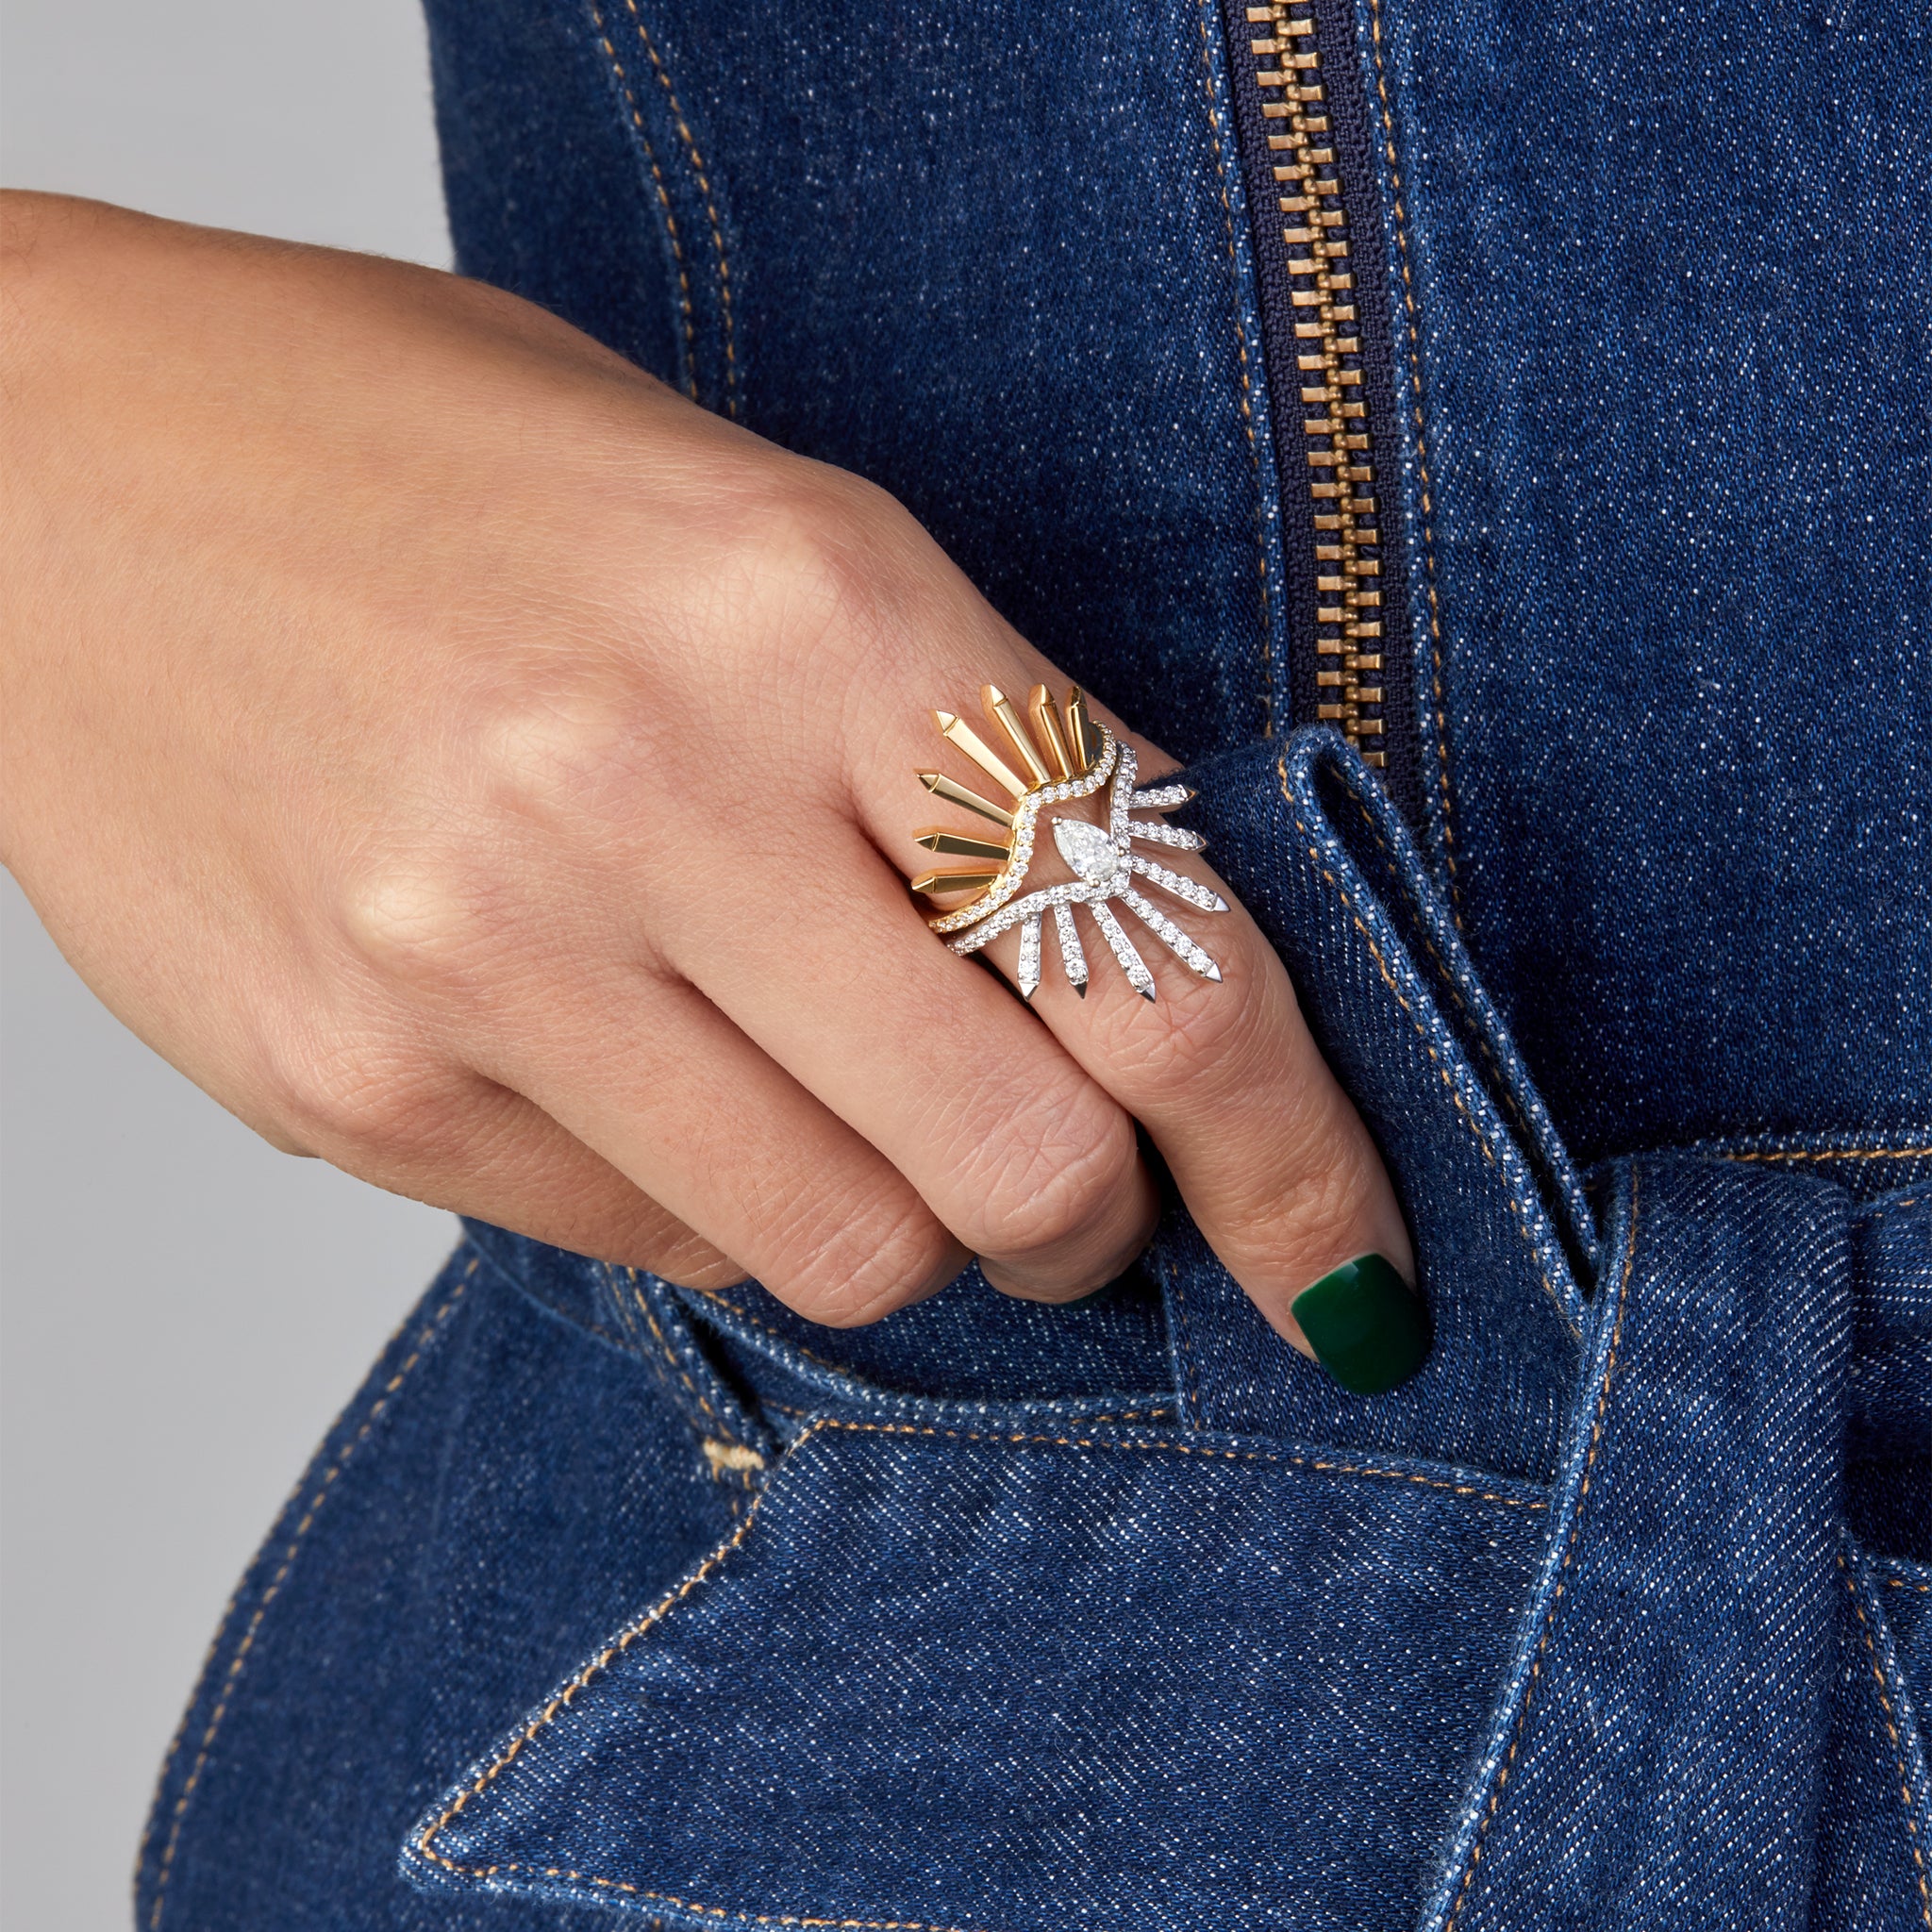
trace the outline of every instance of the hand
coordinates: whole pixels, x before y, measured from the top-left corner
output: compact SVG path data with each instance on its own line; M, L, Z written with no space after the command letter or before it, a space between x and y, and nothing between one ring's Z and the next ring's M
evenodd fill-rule
M86 204L12 195L7 208L8 495L4 513L8 860L74 964L128 1025L265 1137L398 1191L696 1286L754 1274L806 1316L862 1323L940 1288L975 1253L998 1287L1044 1300L1079 1296L1123 1270L1149 1239L1157 1205L1133 1126L1144 1123L1208 1240L1276 1328L1306 1348L1290 1304L1310 1281L1366 1250L1413 1273L1403 1221L1367 1134L1314 1050L1280 962L1241 908L1192 924L1224 975L1204 982L1149 941L1161 997L1141 1000L1100 951L1084 1002L1051 971L1033 1009L933 936L906 887L917 824L955 821L911 775L946 763L927 707L966 710L985 679L1019 694L1069 682L1002 622L899 506L856 477L789 455L692 407L566 325L512 297L428 270L174 226ZM1151 779L1173 763L1110 719ZM1011 974L1015 934L988 950Z

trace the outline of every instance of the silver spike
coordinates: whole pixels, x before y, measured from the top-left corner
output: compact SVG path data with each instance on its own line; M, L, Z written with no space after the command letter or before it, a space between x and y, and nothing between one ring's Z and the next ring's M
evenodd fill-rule
M1133 809L1173 809L1191 801L1197 795L1195 789L1182 783L1166 783L1141 789L1133 792L1130 803Z
M1124 861L1132 871L1144 876L1163 890L1203 910L1213 912L1226 911L1228 904L1217 893L1152 860L1136 854L1129 854Z
M1219 983L1223 977L1217 963L1193 939L1139 892L1127 887L1117 895L1172 951L1199 975Z
M1041 981L1041 922L1037 914L1023 922L1017 979L1022 997L1030 1002Z
M1103 901L1090 901L1089 908L1108 946L1129 980L1142 996L1151 1002L1158 997L1151 972L1114 915Z
M1208 841L1202 835L1190 829L1153 821L1130 821L1128 824L1129 837L1183 850L1199 851L1206 849Z
M1085 998L1088 987L1088 970L1083 948L1077 931L1071 906L1058 902L1053 908L1061 960L1067 980L1078 996Z

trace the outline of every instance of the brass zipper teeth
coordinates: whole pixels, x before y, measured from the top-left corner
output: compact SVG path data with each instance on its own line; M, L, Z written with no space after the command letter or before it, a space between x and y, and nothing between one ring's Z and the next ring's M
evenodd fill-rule
M1265 121L1282 125L1268 134L1291 293L1304 432L1313 504L1318 719L1337 723L1372 766L1383 766L1381 557L1374 449L1367 408L1343 185L1336 169L1312 0L1276 0L1276 4L1246 8L1246 23L1270 33L1249 42Z

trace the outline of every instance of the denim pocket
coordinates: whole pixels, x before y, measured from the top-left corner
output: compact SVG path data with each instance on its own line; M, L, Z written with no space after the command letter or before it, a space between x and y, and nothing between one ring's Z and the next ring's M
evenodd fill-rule
M1541 1490L1434 1464L1212 1436L1048 1424L982 1429L823 1420L806 1430L730 1539L597 1655L524 1726L462 1777L412 1834L404 1857L418 1881L625 1906L675 1924L790 1924L1010 1932L1047 1927L1406 1926L1507 1669L1512 1624L1542 1545L1548 1504Z

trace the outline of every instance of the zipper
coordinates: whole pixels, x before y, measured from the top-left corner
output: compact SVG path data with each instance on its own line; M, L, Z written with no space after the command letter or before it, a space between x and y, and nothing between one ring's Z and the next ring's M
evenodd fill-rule
M1354 44L1352 0L1226 0L1233 58L1235 116L1252 219L1290 577L1291 678L1295 723L1332 723L1386 779L1413 823L1421 807L1404 557L1389 485L1397 445L1391 337L1372 125Z

